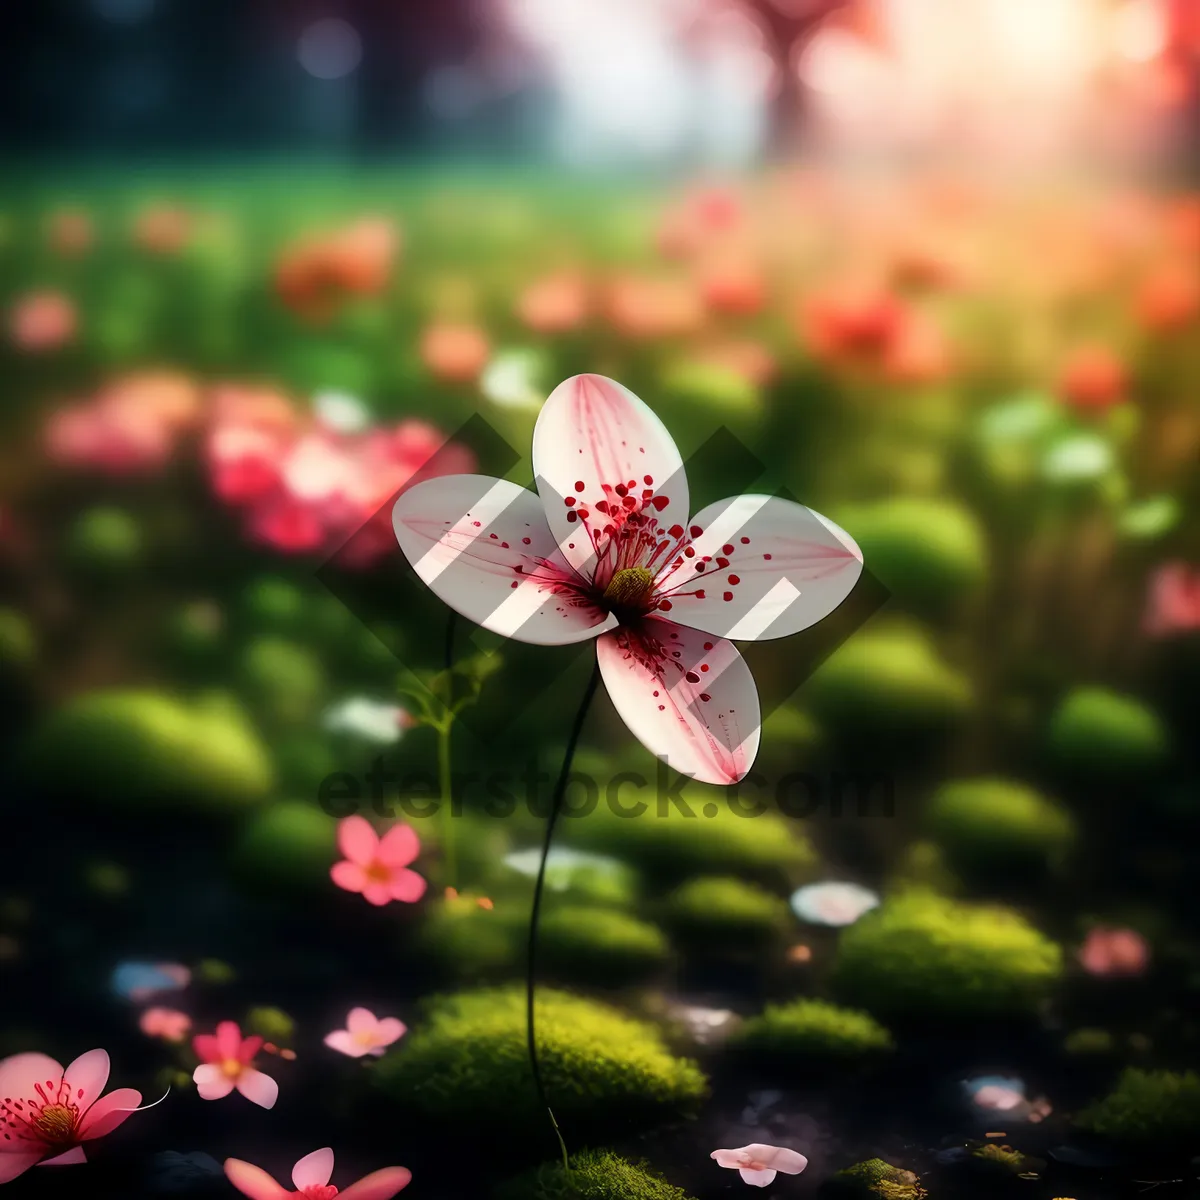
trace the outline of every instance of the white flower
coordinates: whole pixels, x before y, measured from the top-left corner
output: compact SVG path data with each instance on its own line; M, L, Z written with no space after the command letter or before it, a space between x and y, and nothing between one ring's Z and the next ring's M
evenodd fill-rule
M323 727L332 732L342 732L352 734L365 740L383 744L392 744L400 740L408 721L408 713L397 705L362 697L353 697L340 702L327 710L323 719Z
M622 863L613 858L570 849L555 847L547 855L545 880L546 886L555 891L565 891L570 887L578 874L592 872L601 875L623 875L626 869ZM537 849L510 852L503 860L506 866L524 876L532 878L537 877L541 860L541 851Z
M371 422L371 414L364 404L354 396L343 392L329 391L316 395L313 400L313 408L318 421L331 432L342 434L353 434L363 431Z
M874 892L857 884L842 882L826 882L806 886L793 893L790 900L791 907L798 918L808 923L836 927L847 926L854 923L866 912L878 906L880 897Z
M480 378L480 390L492 402L502 407L535 410L540 408L545 398L537 383L541 359L535 350L509 350L497 354L485 367Z

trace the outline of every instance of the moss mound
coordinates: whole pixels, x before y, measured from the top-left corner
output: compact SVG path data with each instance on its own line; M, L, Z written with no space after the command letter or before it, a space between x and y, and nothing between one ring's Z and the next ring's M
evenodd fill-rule
M674 1186L643 1164L636 1164L607 1151L586 1151L570 1159L570 1171L565 1170L560 1163L549 1164L530 1174L500 1187L494 1194L494 1200L691 1200L683 1190Z
M948 782L934 794L926 813L926 827L947 853L951 866L961 871L987 875L1030 872L1057 864L1072 846L1077 833L1073 818L1065 809L1022 784L1001 779L983 778Z
M249 584L242 596L240 608L248 625L254 630L268 633L293 632L306 620L307 600L301 590L287 580L275 577L263 577Z
M854 1165L838 1172L828 1180L822 1189L822 1193L830 1196L843 1197L847 1200L920 1200L927 1194L920 1184L919 1178L915 1173L892 1165L881 1159L875 1158Z
M29 765L38 777L53 781L56 788L84 799L127 807L156 808L169 813L177 803L209 810L236 810L265 799L273 785L271 764L263 745L236 708L191 704L157 692L136 690L102 690L76 696L51 715L32 734L28 745Z
M1167 733L1156 714L1136 699L1096 687L1076 688L1066 696L1051 716L1048 734L1049 749L1056 762L1066 771L1091 778L1119 777L1128 778L1159 768L1167 757L1169 748Z
M408 1034L399 1050L380 1061L371 1078L397 1103L432 1121L461 1123L503 1139L520 1137L545 1120L530 1075L526 1041L525 993L520 987L461 993L431 1001L428 1019ZM539 989L536 1000L539 1061L546 1092L567 1141L615 1129L639 1129L691 1110L707 1092L705 1077L693 1062L671 1056L655 1029L610 1007L558 991Z
M68 532L65 547L67 558L71 566L89 574L119 574L138 564L143 557L144 541L140 525L132 515L120 509L109 507L98 507L89 510L78 517Z
M461 893L452 897L444 897L431 901L427 907L417 937L418 948L443 976L465 982L480 982L518 975L525 967L525 941L529 911L528 901L518 907L504 905L490 910L480 907L478 895Z
M625 912L593 905L573 905L552 906L539 920L539 958L549 972L561 979L617 987L643 981L658 972L668 960L669 948L666 937L660 929Z
M730 1044L749 1058L776 1063L843 1062L866 1058L890 1051L895 1046L891 1034L866 1012L844 1008L817 999L803 999L780 1005L768 1005L761 1015L747 1020L732 1036Z
M291 889L319 889L330 887L329 870L340 856L336 848L337 823L312 803L287 802L273 805L252 820L241 833L234 846L231 864L237 876L251 887L273 889L282 886Z
M318 710L325 686L324 672L316 656L307 647L282 639L270 637L257 639L249 644L243 654L241 665L241 676L247 693L257 707L272 720L284 724L294 724L311 721Z
M1082 1111L1075 1123L1085 1131L1106 1137L1135 1152L1171 1152L1194 1153L1200 1148L1200 1076L1193 1072L1180 1073L1163 1070L1147 1071L1129 1067L1122 1073L1111 1093Z
M988 575L988 556L982 528L976 518L964 507L949 501L916 497L900 497L849 514L840 522L856 540L872 570L900 603L917 611L938 614L963 597L979 590Z
M664 904L664 923L681 945L689 949L719 953L740 952L750 956L758 954L779 941L789 922L789 910L786 900L736 878L701 876L683 884L669 895Z
M911 892L892 898L843 932L833 972L837 995L880 1016L946 1022L1032 1015L1057 982L1063 967L1061 949L1014 912L1002 908L961 904L933 894Z
M971 709L974 697L968 679L941 660L928 634L914 625L892 624L858 633L831 655L813 674L807 686L807 696L814 712L826 725L860 735L875 734L902 737L939 731L951 726Z

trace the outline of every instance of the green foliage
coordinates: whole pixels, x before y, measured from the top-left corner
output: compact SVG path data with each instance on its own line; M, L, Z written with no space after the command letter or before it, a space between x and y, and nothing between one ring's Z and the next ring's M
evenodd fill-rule
M945 853L936 842L918 839L902 849L892 869L888 884L889 890L898 892L914 890L938 892L948 895L957 894L962 888L962 883L947 864Z
M707 410L717 417L733 418L758 415L762 408L761 395L758 388L741 373L715 364L684 359L666 366L661 377L661 397L665 402L676 401L687 406L689 411L694 414L696 409Z
M927 828L946 852L952 866L965 872L990 875L1044 868L1059 862L1076 840L1075 823L1069 812L1025 785L1004 779L978 778L947 782L934 795L925 814Z
M67 533L65 549L70 565L90 575L113 575L122 574L140 563L144 555L144 540L141 527L133 516L121 509L110 507L94 507L78 517Z
M211 602L197 601L183 606L168 616L166 628L167 648L182 665L211 665L214 658L222 648L224 618L221 609Z
M838 1172L829 1179L823 1189L824 1193L852 1200L920 1200L927 1194L920 1184L919 1177L913 1172L896 1167L879 1158L861 1162Z
M255 631L274 634L283 633L294 633L303 624L306 613L306 597L295 585L286 580L275 577L262 577L253 581L244 591L241 601L241 610L249 627Z
M27 749L32 770L79 799L170 812L177 803L214 811L236 810L263 800L273 785L271 764L263 746L242 715L233 709L190 703L149 690L99 690L74 697L52 714L32 733Z
M254 1008L249 1011L244 1022L244 1033L261 1036L267 1041L283 1047L293 1045L296 1029L296 1024L293 1018L280 1009L268 1006Z
M1195 1153L1200 1146L1200 1076L1193 1072L1151 1071L1128 1068L1121 1075L1110 1093L1081 1112L1075 1122L1083 1130L1110 1138L1117 1143L1139 1152L1172 1152Z
M35 660L37 653L37 641L32 625L23 614L14 609L5 608L0 610L0 669L7 667L24 667L29 665Z
M519 987L461 993L432 1001L428 1018L405 1038L399 1050L383 1059L371 1076L393 1101L432 1121L471 1127L501 1139L522 1135L534 1121L545 1120L529 1075L524 989ZM590 1136L601 1136L616 1123L624 1128L650 1125L692 1110L707 1092L705 1077L694 1063L671 1056L654 1028L607 1006L558 991L539 989L536 996L539 1063L547 1094L553 1098L555 1116L565 1131L586 1129Z
M117 898L128 894L131 884L129 872L119 864L110 862L92 862L85 867L83 873L83 882L89 891L99 896L110 899Z
M674 890L665 900L663 921L680 944L690 949L717 953L740 952L750 955L760 954L779 940L791 919L786 901L758 887L733 877L702 876L691 880Z
M241 675L246 692L269 718L284 724L307 722L314 718L325 688L324 672L316 656L305 646L274 637L264 637L251 642L242 655Z
M660 929L625 912L593 905L564 905L550 907L539 921L539 958L551 974L566 980L616 987L643 981L657 973L668 960L669 950L666 938Z
M759 1016L749 1019L732 1035L730 1044L752 1058L776 1064L791 1064L826 1061L851 1061L889 1052L895 1046L891 1034L866 1012L844 1008L816 999L801 999L780 1005L768 1005Z
M1050 753L1059 765L1072 773L1092 779L1112 777L1130 778L1161 767L1169 751L1167 733L1157 715L1138 700L1097 687L1079 687L1066 696L1051 717L1048 736Z
M643 1164L635 1164L609 1151L585 1151L569 1159L570 1171L565 1170L560 1163L548 1164L499 1188L494 1195L495 1200L690 1200L685 1192L671 1184Z
M525 963L524 952L529 906L527 901L518 906L503 902L492 910L481 908L475 893L461 893L455 896L436 899L427 904L417 938L418 949L433 962L442 975L464 982L479 982L498 979L518 974Z
M842 932L834 972L837 995L876 1014L900 1019L957 1022L1032 1014L1058 981L1062 971L1062 951L1014 912L1002 908L961 904L930 893L913 892L895 896Z
M881 734L902 737L945 730L963 717L973 705L973 692L969 679L945 663L939 656L928 633L904 622L863 629L832 654L811 676L805 692L816 716L829 726L860 734Z
M1029 1170L1033 1160L1010 1146L990 1142L977 1145L971 1149L970 1154L973 1160L999 1174L1012 1175L1019 1175Z
M237 876L250 887L261 890L332 888L328 872L339 856L336 849L337 822L312 803L286 802L275 804L257 816L243 829L234 846L232 865Z
M1080 1028L1069 1033L1064 1040L1063 1049L1068 1055L1084 1058L1091 1057L1098 1058L1107 1057L1115 1051L1116 1045L1114 1037L1109 1031L1098 1028Z

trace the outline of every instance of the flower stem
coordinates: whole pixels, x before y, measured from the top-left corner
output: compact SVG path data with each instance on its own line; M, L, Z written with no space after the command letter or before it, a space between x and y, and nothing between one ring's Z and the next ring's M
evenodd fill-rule
M454 641L457 613L450 608L445 634L444 651L444 667L446 679L446 708L442 720L437 726L437 749L442 825L444 887L457 887L457 868L454 836L453 783L451 764L451 735L454 718Z
M570 732L559 776L553 793L545 830L544 842L533 894L529 930L526 999L527 1021L527 1042L531 1068L539 1101L547 1112L561 1151L564 1171L570 1171L566 1146L546 1096L537 1054L535 1031L535 990L537 935L547 862L554 831L561 808L577 743L589 708L600 681L600 668L597 660Z

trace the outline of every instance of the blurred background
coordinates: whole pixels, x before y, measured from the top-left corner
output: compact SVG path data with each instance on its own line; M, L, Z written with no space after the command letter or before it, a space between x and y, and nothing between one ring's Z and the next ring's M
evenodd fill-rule
M956 1081L976 1067L1008 1089L1007 1132L1028 1117L1031 1154L1087 1131L1139 1162L1188 1162L1200 1116L1195 832L1200 818L1194 692L1200 677L1200 3L1174 0L46 0L7 6L0 21L0 135L8 171L0 201L0 769L9 833L0 883L0 1053L40 1050L64 1060L100 1044L148 1097L165 1080L180 1093L124 1131L108 1168L123 1187L165 1150L236 1153L279 1170L335 1131L371 1170L379 1153L353 1077L333 1074L319 1040L357 1002L417 1024L418 1002L437 987L520 979L537 814L492 820L469 795L461 820L418 822L426 898L376 911L330 882L338 822L317 803L323 779L386 759L437 779L444 737L409 687L443 669L447 614L400 562L388 519L392 497L417 478L476 469L530 482L529 440L541 401L562 378L587 370L618 378L655 408L693 463L693 499L780 488L840 522L862 545L870 578L827 624L750 658L770 712L760 764L770 777L803 770L830 787L858 771L895 797L891 819L821 807L804 822L567 822L556 903L572 903L547 951L546 978L623 998L644 1013L754 1014L766 1001L821 996L924 1031L863 1112L855 1097L795 1100L790 1136L825 1139L807 1180L903 1144L913 1170L958 1170L942 1140L971 1127ZM556 769L588 664L570 652L488 642L460 626L452 653L473 706L453 728L454 769ZM299 1053L272 1132L195 1097L185 1036L230 1018ZM119 966L183 968L176 1038L151 1032ZM601 698L579 758L596 778L649 765ZM677 1184L712 1195L710 1147L670 1138L641 1147ZM717 1083L697 1137L733 1138L743 1085ZM914 980L866 941L878 918L912 937ZM851 887L853 916L826 919L796 888ZM1089 1108L1128 1069L1143 1073L1099 1117ZM393 1148L417 1174L438 1138ZM498 1117L448 1097L447 1122ZM951 927L974 965L938 959ZM389 1104L409 1095L401 1048ZM1044 1197L1094 1191L1051 1176ZM772 1137L743 1114L743 1142Z

